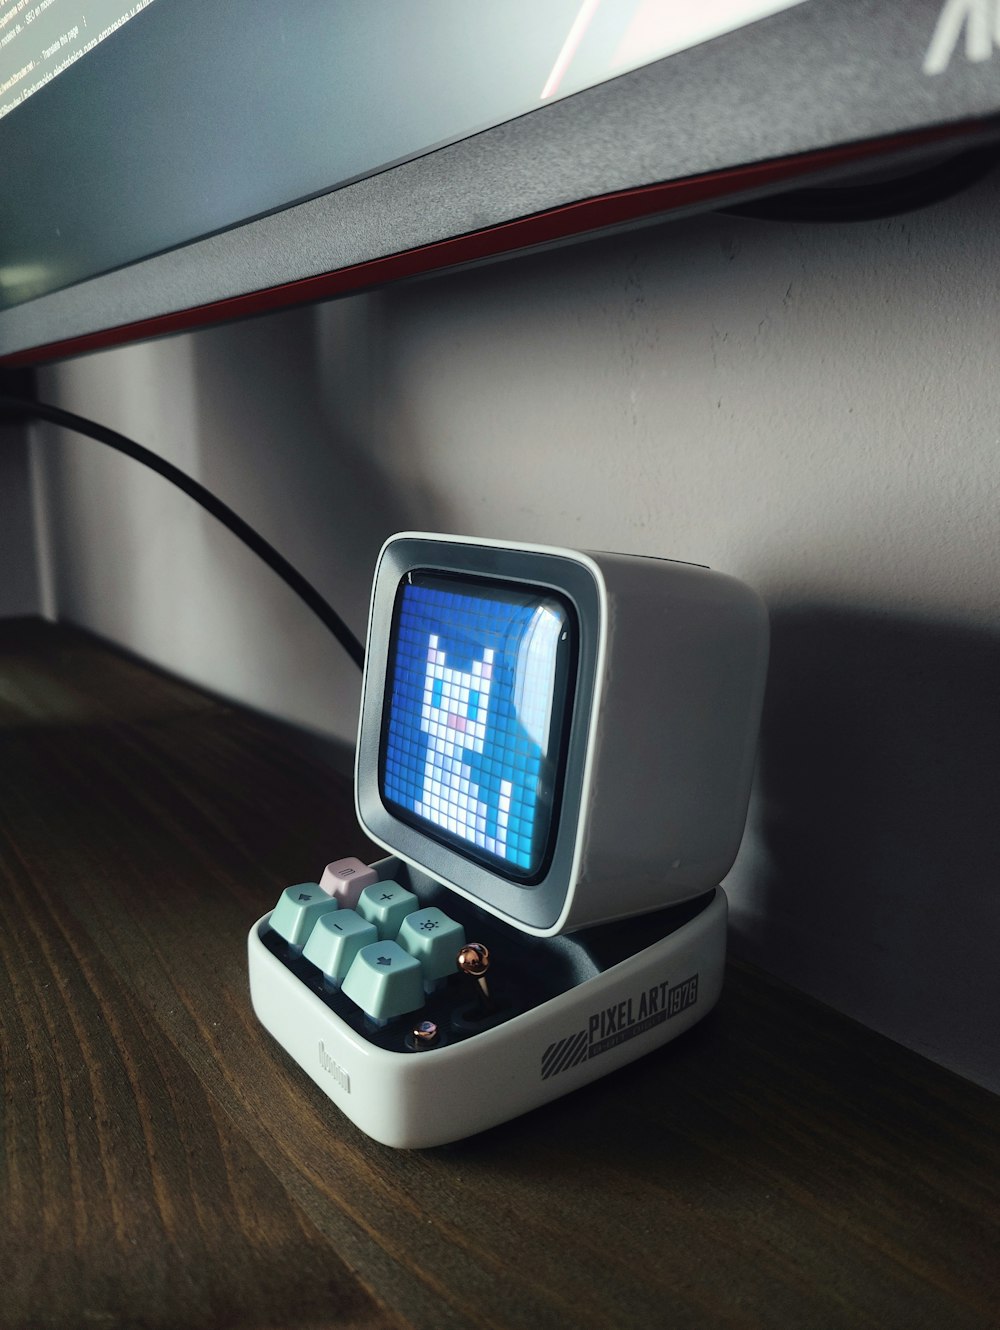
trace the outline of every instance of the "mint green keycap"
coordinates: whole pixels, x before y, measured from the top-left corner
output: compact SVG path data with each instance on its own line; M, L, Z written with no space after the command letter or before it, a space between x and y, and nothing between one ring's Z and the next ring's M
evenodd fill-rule
M362 948L357 954L344 981L342 991L375 1021L383 1022L420 1008L424 1002L423 980L420 963L393 941L382 941Z
M303 883L284 889L270 917L270 926L293 947L300 948L309 936L318 918L338 908L338 903L321 890L317 883Z
M403 921L397 939L399 945L420 962L425 980L435 981L457 972L457 955L467 942L464 927L435 907L428 907L410 913Z
M357 910L362 917L376 925L380 940L395 940L405 917L419 908L419 899L396 882L375 882L364 889L358 899Z
M378 942L378 934L375 926L350 909L341 908L321 916L316 922L303 950L303 956L318 967L332 984L342 983L361 947Z

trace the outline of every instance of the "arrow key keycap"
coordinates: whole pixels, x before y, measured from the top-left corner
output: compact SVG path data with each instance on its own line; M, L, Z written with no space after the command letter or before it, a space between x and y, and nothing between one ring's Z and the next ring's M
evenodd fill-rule
M358 952L343 983L343 993L353 1001L378 1025L396 1017L419 1009L424 1003L423 978L420 963L393 941L381 941L364 947Z
M285 888L270 917L270 927L296 950L301 950L319 917L325 914L338 909L338 902L322 892L317 883L303 883Z

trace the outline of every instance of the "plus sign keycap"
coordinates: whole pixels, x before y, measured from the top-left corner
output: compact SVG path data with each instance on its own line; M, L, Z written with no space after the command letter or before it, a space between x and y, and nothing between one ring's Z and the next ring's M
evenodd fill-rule
M377 882L364 889L358 900L357 911L366 919L377 926L380 940L394 940L405 917L419 908L419 900L414 894L394 882Z
M358 952L365 946L378 941L378 934L375 926L350 909L337 909L319 917L303 950L303 956L318 967L332 984L340 984L345 978Z
M286 888L282 893L270 917L270 927L294 947L300 948L309 936L317 920L323 915L338 909L338 902L325 894L316 883L303 883Z
M341 906L352 909L356 907L358 898L365 887L378 880L376 871L355 857L345 857L327 865L320 880L319 885L324 892L338 900Z
M343 983L343 993L358 1005L372 1019L382 1022L419 1009L424 1004L423 976L419 962L393 941L382 941L364 947L358 952Z
M435 981L457 972L456 956L467 943L464 927L433 906L411 912L403 921L397 939L399 945L420 962L426 980Z

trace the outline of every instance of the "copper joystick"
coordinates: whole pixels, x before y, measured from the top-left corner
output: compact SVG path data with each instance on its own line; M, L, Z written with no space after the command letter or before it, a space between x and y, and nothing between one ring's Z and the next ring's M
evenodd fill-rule
M488 1010L491 1004L489 989L485 977L490 965L489 951L486 946L480 943L469 943L459 951L457 958L457 966L462 973L469 975L477 980L481 993L484 1005Z

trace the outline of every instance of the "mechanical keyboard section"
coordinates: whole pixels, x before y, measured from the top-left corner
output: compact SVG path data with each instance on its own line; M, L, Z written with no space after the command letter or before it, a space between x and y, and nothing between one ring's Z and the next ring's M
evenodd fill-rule
M351 909L338 909L319 916L303 950L303 956L320 970L328 987L337 988L343 983L358 953L363 947L379 941L376 927Z
M719 995L725 951L726 905L721 889L652 915L550 938L527 936L397 858L387 858L370 868L354 860L336 860L322 877L348 883L339 896L310 881L285 888L272 911L254 924L248 942L253 1008L270 1033L324 1092L357 1124L387 1145L441 1145L536 1106L665 1041L692 1025ZM347 907L352 879L365 881L355 909ZM564 1047L584 1052L559 1059Z
M380 940L395 940L405 917L420 908L418 897L395 882L376 882L363 890L358 899L357 909L359 914L377 927Z
M376 1025L384 1025L394 1018L419 1010L424 1004L423 976L420 963L394 941L383 941L363 947L358 953L344 982L343 991Z
M397 861L384 861L373 868L361 865L365 875L375 875L358 897L358 910L346 908L314 882L297 884L283 891L259 937L263 947L338 1019L377 1048L398 1052L451 1047L519 1016L621 961L705 909L704 900L673 907L662 926L653 920L605 926L592 937L528 939L430 882L416 877ZM458 954L475 942L493 958L484 992L483 977L458 964ZM432 1043L413 1043L413 1031L420 1022L431 1022L437 1031ZM326 872L343 863L353 869L354 860L337 860ZM350 871L346 878L362 878L362 872ZM447 899L447 912L433 902ZM590 954L599 944L600 958Z
M270 925L289 945L296 952L301 950L319 918L338 909L338 903L321 890L317 883L303 883L285 888L271 915Z
M345 907L315 882L286 887L270 916L271 947L306 985L356 1028L390 1047L410 1048L415 1015L429 1018L435 1029L434 1047L461 1038L485 1026L479 1017L456 1028L455 1019L469 1011L472 992L458 962L459 953L467 946L466 926L397 881L377 877L359 892L357 910ZM323 882L342 873L346 881L374 876L374 870L346 858L326 867Z

